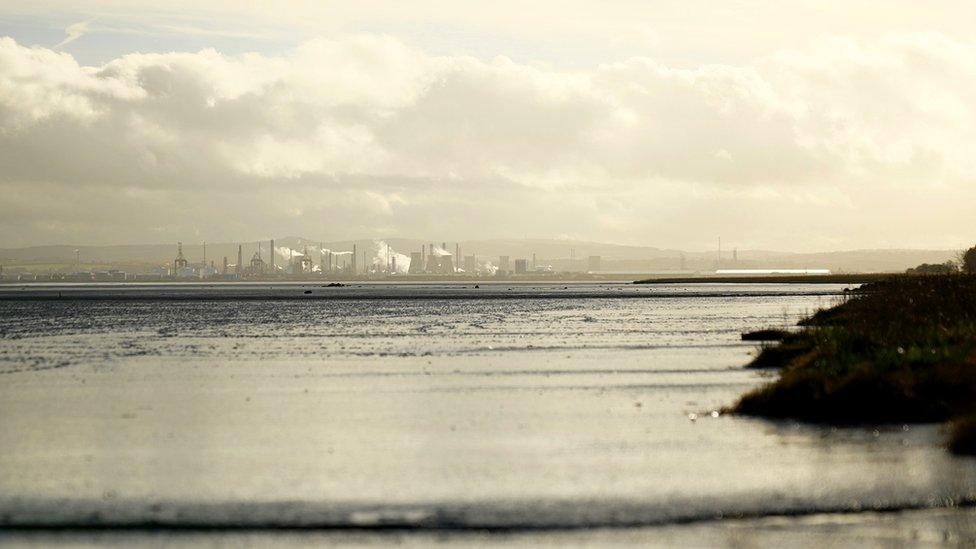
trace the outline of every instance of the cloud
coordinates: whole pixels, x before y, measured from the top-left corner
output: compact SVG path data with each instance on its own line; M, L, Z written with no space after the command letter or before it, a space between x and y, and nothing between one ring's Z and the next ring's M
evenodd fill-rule
M88 33L90 23L94 21L94 18L88 20L75 23L68 26L65 30L66 37L60 42L52 47L53 50L57 50L70 43L76 40L87 33Z
M976 47L935 34L900 35L869 43L830 37L807 49L778 53L749 64L673 68L647 58L633 58L580 71L558 71L509 60L430 55L387 35L361 34L309 40L282 56L251 54L230 56L215 52L124 55L97 67L81 66L71 55L0 39L0 186L7 199L0 208L0 224L8 243L158 240L160 234L206 233L208 240L251 238L252 234L305 234L311 237L451 234L453 238L563 234L621 241L675 233L665 223L676 223L709 242L730 203L769 209L753 212L751 240L785 219L831 219L854 242L872 243L870 232L841 222L836 204L870 222L891 223L893 214L860 193L884 193L895 212L914 207L913 194L941 189L968 197L976 177L976 162L968 149L976 134ZM957 234L961 212L932 221L935 234Z

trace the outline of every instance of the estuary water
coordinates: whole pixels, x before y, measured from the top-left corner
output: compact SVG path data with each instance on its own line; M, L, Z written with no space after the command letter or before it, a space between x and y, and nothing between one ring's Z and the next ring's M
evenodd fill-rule
M249 285L5 286L0 292L0 522L7 527L70 526L248 528L306 527L352 529L365 533L355 541L387 543L377 532L538 532L550 540L578 531L670 532L672 543L684 539L672 530L683 524L729 524L728 517L770 518L927 509L941 512L976 501L976 460L949 456L939 426L838 429L734 417L720 410L772 377L743 368L757 347L740 341L741 331L794 325L799 318L842 299L843 285L710 285L638 286L627 284L357 284L328 288L318 284ZM955 537L973 533L940 513L938 532Z

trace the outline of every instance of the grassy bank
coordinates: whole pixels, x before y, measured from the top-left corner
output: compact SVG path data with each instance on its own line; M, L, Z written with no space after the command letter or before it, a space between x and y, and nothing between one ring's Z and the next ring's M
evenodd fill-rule
M704 284L729 283L772 284L865 284L879 281L889 278L892 274L872 273L856 274L802 275L730 275L726 276L714 275L704 275L680 277L665 277L651 278L635 281L634 284Z
M951 449L961 453L976 453L976 331L976 276L949 275L945 276L898 276L869 284L837 306L821 311L801 323L803 328L775 345L764 346L751 367L782 367L779 379L744 396L731 411L741 414L773 418L787 418L831 424L870 424L953 421Z

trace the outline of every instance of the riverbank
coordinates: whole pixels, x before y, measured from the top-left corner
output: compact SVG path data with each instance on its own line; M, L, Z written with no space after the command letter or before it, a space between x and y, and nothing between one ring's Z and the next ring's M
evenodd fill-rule
M630 546L657 547L830 547L857 545L867 547L912 546L971 546L976 544L976 508L941 508L892 512L826 513L796 516L778 516L744 519L717 518L705 521L662 526L517 530L512 531L387 529L364 530L320 529L263 530L259 529L110 530L105 529L65 530L28 529L0 531L0 545L8 543L14 546L116 546L137 547L173 544L191 546L301 547L316 546L373 547L461 547L480 546L503 547L605 547Z
M742 275L719 276L705 275L698 276L649 278L635 281L634 284L705 284L728 283L751 284L761 283L766 284L864 284L882 281L893 276L889 273L862 273L856 274L802 275L758 275L754 276Z
M763 347L750 366L756 368L782 368L778 379L743 396L731 411L743 415L831 424L899 424L953 421L950 448L956 453L976 454L976 313L976 277L950 276L894 276L859 289L840 305L820 311L800 323L804 328L775 345Z

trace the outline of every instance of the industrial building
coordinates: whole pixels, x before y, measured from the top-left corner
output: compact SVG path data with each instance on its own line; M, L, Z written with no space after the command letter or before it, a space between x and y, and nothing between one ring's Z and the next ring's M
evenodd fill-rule
M7 280L38 281L59 280L100 281L142 280L146 281L275 279L279 278L316 279L363 277L421 276L448 277L462 275L469 277L492 275L497 277L539 275L546 277L563 273L572 276L583 273L584 266L591 273L604 274L600 255L580 256L574 248L568 258L542 258L530 249L520 248L520 257L499 254L496 265L488 257L462 253L462 245L456 241L451 249L447 242L420 244L420 251L412 251L406 257L382 241L374 241L374 247L364 246L362 242L349 242L339 250L328 250L322 242L317 246L292 239L278 249L274 238L261 242L209 245L205 241L201 247L184 248L183 243L178 241L175 256L170 262L151 267L135 268L134 274L127 273L117 267L129 265L105 263L102 271L93 269L86 273L31 273L19 268ZM200 253L199 260L189 257ZM270 247L265 257L264 246ZM215 258L206 257L209 251Z

